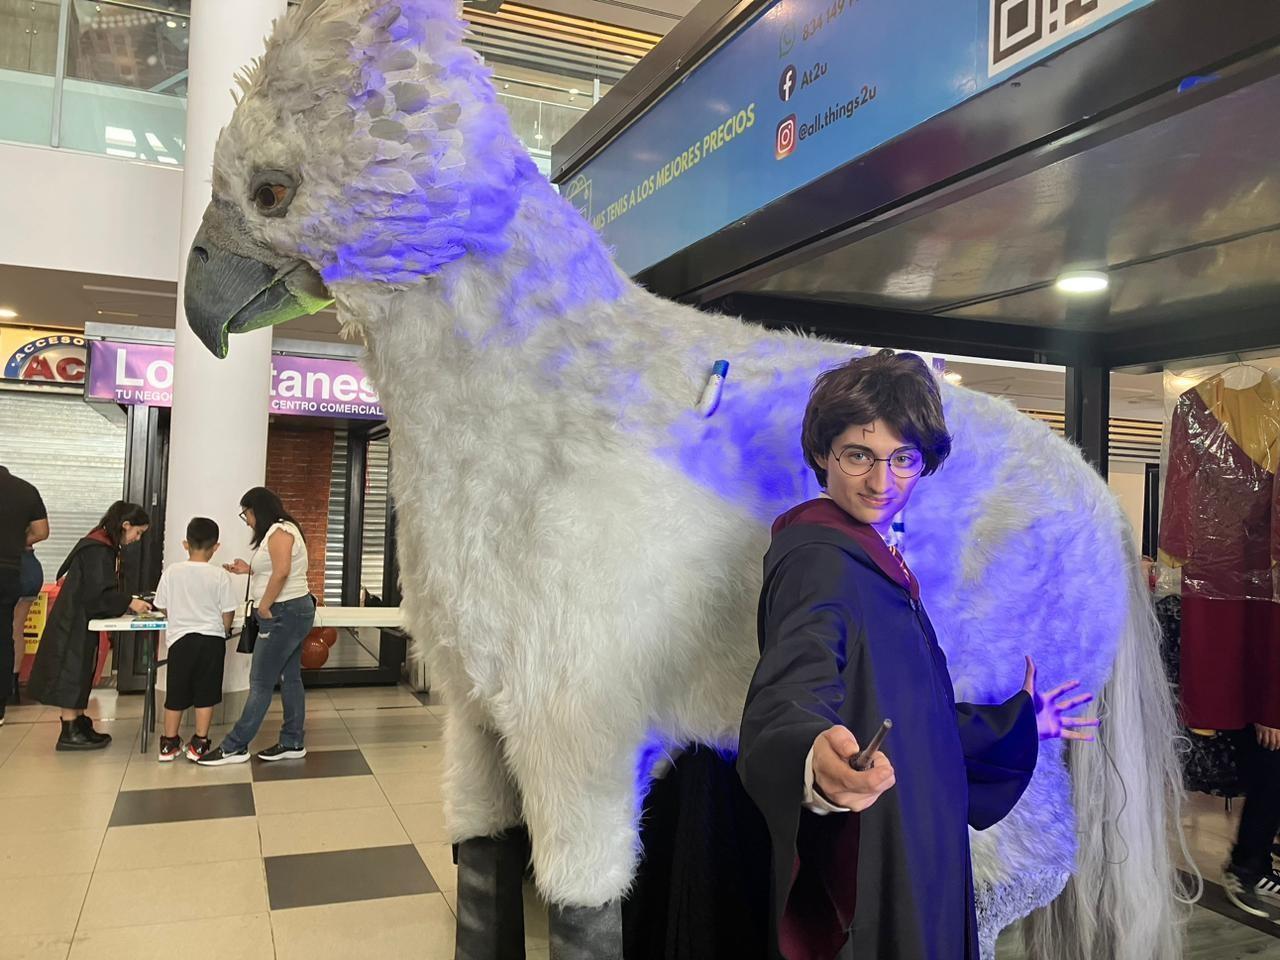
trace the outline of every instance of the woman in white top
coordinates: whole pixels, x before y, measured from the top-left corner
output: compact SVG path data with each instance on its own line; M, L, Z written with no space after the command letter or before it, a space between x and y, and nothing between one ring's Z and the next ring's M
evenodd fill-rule
M241 497L241 517L253 532L251 544L255 551L247 564L242 558L224 566L231 574L251 576L249 593L260 630L252 656L249 695L238 721L219 747L212 750L197 762L209 766L246 762L250 757L248 746L255 737L269 707L276 682L280 683L284 717L278 743L258 754L259 759L268 761L304 758L305 697L301 676L301 654L303 641L314 625L315 604L307 583L308 556L302 531L273 491L257 486Z

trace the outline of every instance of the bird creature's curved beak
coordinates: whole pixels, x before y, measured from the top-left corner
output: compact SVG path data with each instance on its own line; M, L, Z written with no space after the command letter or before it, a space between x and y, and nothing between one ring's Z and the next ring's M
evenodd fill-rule
M229 347L229 335L275 325L297 317L311 315L334 302L317 271L301 260L279 258L270 250L244 238L244 234L233 235L231 244L219 235L227 232L229 216L212 203L194 240L187 262L184 303L188 324L207 349L218 358L226 357Z

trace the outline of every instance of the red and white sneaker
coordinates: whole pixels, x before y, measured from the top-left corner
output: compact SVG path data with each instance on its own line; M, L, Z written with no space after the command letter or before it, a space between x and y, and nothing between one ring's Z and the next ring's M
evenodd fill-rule
M205 737L193 736L187 745L185 753L186 758L190 761L197 762L212 750L212 744L210 738Z
M171 737L161 736L159 740L159 749L158 758L159 762L170 762L177 758L182 752L183 748L183 744L180 736Z

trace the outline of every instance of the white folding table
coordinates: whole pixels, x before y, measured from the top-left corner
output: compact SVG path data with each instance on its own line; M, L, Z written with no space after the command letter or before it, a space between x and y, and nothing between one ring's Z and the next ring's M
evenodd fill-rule
M91 631L114 633L150 634L143 642L143 652L147 673L147 684L144 696L140 752L147 753L150 732L154 729L156 718L155 692L158 666L166 662L158 657L158 646L161 635L167 628L167 622L164 618L127 616L116 618L90 620L88 627ZM402 612L400 607L361 607L317 606L314 627L381 628L400 628L402 624ZM403 662L404 651L402 643L398 649L398 656L387 657L381 666L391 670L391 661Z

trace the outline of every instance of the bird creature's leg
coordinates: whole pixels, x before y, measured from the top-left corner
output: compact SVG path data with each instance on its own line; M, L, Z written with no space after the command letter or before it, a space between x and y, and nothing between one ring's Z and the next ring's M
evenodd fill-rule
M638 855L636 761L639 739L632 731L609 731L607 710L601 709L592 712L598 722L550 730L546 719L541 726L530 723L506 740L511 766L519 783L524 815L530 834L536 883L549 907L550 960L623 960L621 901L635 876ZM555 744L554 749L538 748L539 744Z
M525 940L523 910L523 881L529 860L528 838L522 829L513 829L494 837L480 837L463 840L456 848L458 879L455 960L525 960Z
M613 900L601 906L591 907L550 906L549 913L550 960L623 960L623 946L621 900Z

